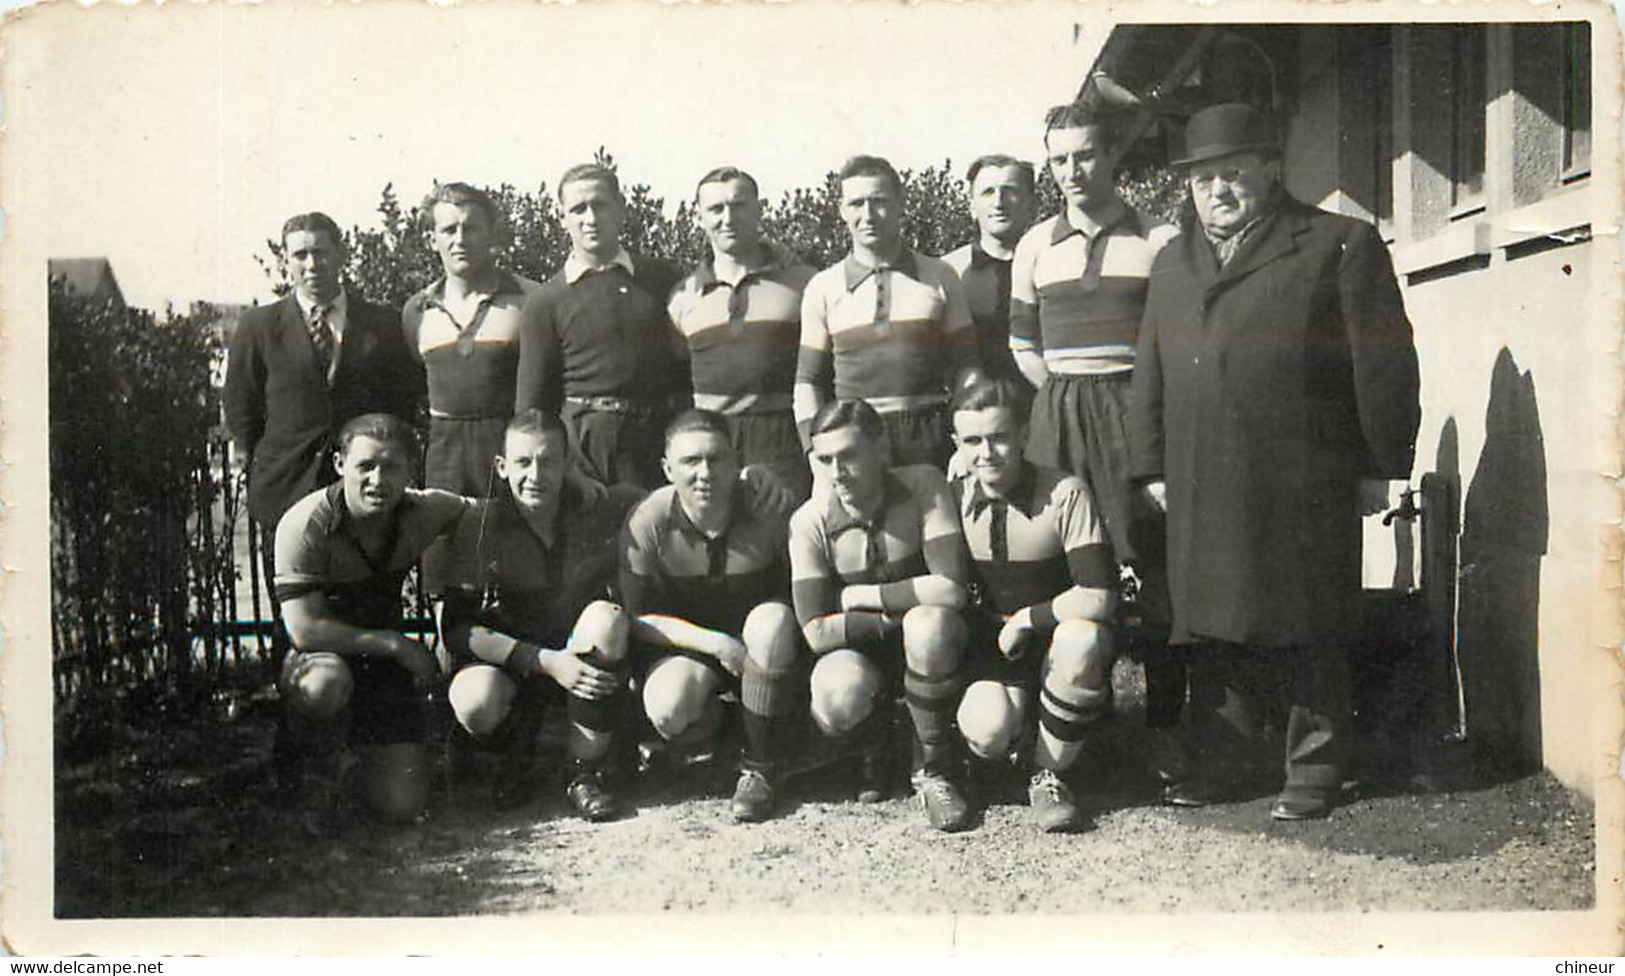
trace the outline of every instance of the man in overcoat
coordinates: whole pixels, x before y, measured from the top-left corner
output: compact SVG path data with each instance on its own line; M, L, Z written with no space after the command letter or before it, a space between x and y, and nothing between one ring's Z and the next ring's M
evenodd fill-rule
M1389 481L1409 477L1419 419L1418 370L1412 334L1387 250L1372 225L1307 206L1283 191L1279 147L1262 114L1243 104L1208 107L1190 119L1184 160L1196 216L1159 255L1153 267L1139 344L1130 418L1133 473L1154 503L1166 506L1174 641L1204 645L1192 661L1193 712L1218 716L1215 731L1237 733L1244 744L1257 733L1261 705L1286 704L1286 783L1271 816L1288 821L1324 816L1336 801L1349 736L1350 690L1346 656L1360 584L1360 516L1381 508ZM1209 758L1186 799L1196 804L1242 787L1247 773Z

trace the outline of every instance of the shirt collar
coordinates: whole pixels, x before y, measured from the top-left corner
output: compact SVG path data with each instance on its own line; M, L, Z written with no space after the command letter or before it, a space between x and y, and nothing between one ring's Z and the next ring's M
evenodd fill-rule
M855 254L849 252L842 264L846 289L849 292L855 291L860 285L878 270L892 270L900 272L918 281L920 277L917 259L914 250L905 247L897 260L885 264L877 268L871 267L858 260Z
M978 240L971 243L970 268L974 269L986 266L1008 265L1012 264L1012 259L998 257L986 251Z
M342 329L347 310L347 293L342 287L337 298L326 304L328 325L337 333ZM296 289L293 294L300 309L304 320L308 323L316 306Z
M1003 494L1002 499L1019 510L1025 517L1032 519L1036 510L1036 500L1037 479L1031 462L1023 461L1019 478L1015 486ZM967 476L972 486L965 499L964 512L974 517L998 499L987 492L981 483L972 476Z
M884 522L886 512L907 494L907 488L899 482L892 472L888 470L883 481L883 492L880 510L873 523L864 521L847 509L833 490L829 494L825 523L828 534L832 540L850 529L863 527Z
M739 518L742 512L737 495L733 500L735 504L730 507L728 523L724 527L724 532L716 536L708 535L695 524L683 507L675 488L672 493L669 517L671 523L680 531L690 535L703 542L711 542L725 534Z
M623 246L608 264L600 264L583 257L573 250L566 259L564 266L564 273L567 284L574 284L587 274L609 270L610 267L618 266L625 270L628 275L636 275L635 265L628 251Z
M768 260L765 265L747 273L741 278L739 284L743 284L751 279L766 276L786 268L793 262L794 256L788 249L774 241L764 238L762 244L768 255ZM713 254L708 254L693 271L693 283L703 295L718 287L733 286L716 276Z
M497 272L497 285L488 295L491 299L504 294L523 294L523 289L517 277L507 270L499 268ZM426 295L429 304L443 306L447 278L442 274L429 288Z
M1130 223L1134 217L1134 211L1121 201L1114 198L1102 221L1091 221L1096 225L1092 228L1075 226L1070 220L1068 212L1064 207L1058 215L1051 233L1051 244L1058 244L1075 233L1090 238L1102 236Z

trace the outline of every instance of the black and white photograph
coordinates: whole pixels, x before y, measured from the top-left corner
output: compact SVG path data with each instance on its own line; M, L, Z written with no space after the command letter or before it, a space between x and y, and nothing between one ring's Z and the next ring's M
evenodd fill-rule
M0 26L3 337L0 347L4 939L22 954L870 954L1616 955L1621 946L1620 26L1608 4L926 2L315 4L37 5Z

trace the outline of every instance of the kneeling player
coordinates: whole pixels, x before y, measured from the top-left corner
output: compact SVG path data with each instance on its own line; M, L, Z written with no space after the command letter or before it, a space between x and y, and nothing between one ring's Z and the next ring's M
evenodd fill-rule
M420 451L415 433L404 421L387 414L366 414L348 422L339 433L335 464L340 480L301 499L282 518L277 528L274 585L293 647L284 664L279 688L285 703L284 725L313 779L317 818L306 825L321 830L337 802L346 732L362 749L362 786L368 806L382 821L411 822L425 809L428 791L425 698L440 669L427 646L402 635L401 590L404 577L430 543L453 532L468 503L458 494L409 488Z
M535 739L546 700L564 691L569 722L567 797L579 815L594 822L614 818L622 807L606 781L605 769L625 669L628 622L621 608L604 600L615 573L614 543L624 514L642 492L620 485L590 503L568 486L569 448L566 431L555 416L530 408L508 422L495 468L504 486L464 516L453 549L453 567L444 618L446 642L458 666L448 694L457 720L472 736L507 752L492 791L499 808L525 802L531 794Z
M1022 446L1026 441L1026 391L1010 379L981 379L957 391L953 406L953 427L963 476L953 485L981 593L970 670L978 677L965 694L958 713L959 727L973 753L988 759L1003 759L1025 742L1036 696L1038 717L1029 800L1040 827L1047 832L1075 829L1080 818L1069 788L1059 777L1076 760L1086 728L1110 707L1113 654L1109 621L1114 602L1115 568L1089 492L1079 479L1024 461Z
M654 730L667 741L694 747L713 738L722 717L718 692L737 682L745 713L746 748L731 813L740 821L759 821L771 817L786 741L795 728L793 713L800 640L793 612L787 602L785 522L739 482L739 464L724 417L706 410L689 410L673 420L666 430L663 469L670 484L655 491L635 509L627 521L622 548L621 587L626 610L634 615L633 638L641 660L643 705Z
M884 796L891 704L902 686L915 731L915 786L933 826L951 832L967 825L970 814L959 785L961 763L952 721L962 687L960 669L966 629L957 609L965 603L968 562L948 487L941 474L929 465L887 469L882 418L862 400L834 400L815 413L810 430L815 493L791 518L791 568L796 611L816 660L811 677L811 712L824 735L855 740L863 752L864 781L858 799L871 802Z

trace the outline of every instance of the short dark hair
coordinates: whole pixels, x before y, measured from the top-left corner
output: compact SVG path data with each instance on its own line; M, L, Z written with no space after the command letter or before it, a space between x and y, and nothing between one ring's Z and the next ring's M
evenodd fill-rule
M564 172L559 181L558 188L559 200L563 203L563 193L565 186L573 182L596 181L606 184L617 198L625 201L616 172L598 162L573 165Z
M486 192L465 182L438 183L424 198L420 206L424 222L433 230L433 208L440 203L461 207L472 207L482 211L493 231L499 230L503 225L503 214L493 198Z
M871 440L878 442L884 438L884 425L880 416L870 404L860 399L838 399L827 403L817 411L811 421L809 437L849 427L856 427L859 432Z
M330 216L320 212L309 212L295 215L287 219L283 225L281 238L285 247L288 236L296 232L326 233L334 245L342 250L345 246L342 232L337 224Z
M973 377L959 386L953 397L951 411L974 411L997 407L1007 408L1021 423L1026 421L1032 398L1029 385L1010 377L997 377L981 374Z
M858 177L877 177L889 180L900 200L903 194L902 180L896 170L889 161L882 157L860 154L848 158L838 172L838 180L843 182L848 179Z
M1036 192L1036 182L1034 166L1030 163L1005 154L987 154L979 157L970 164L966 176L967 184L974 185L977 176L981 170L988 167L1001 168L1013 168L1017 170L1029 193Z
M422 449L416 432L410 424L393 414L381 413L370 413L358 416L345 423L337 437L337 450L340 457L347 456L354 439L366 437L401 448L415 464Z
M718 436L732 445L731 435L725 417L714 411L697 408L691 408L680 413L669 422L664 433L664 446L669 447L673 439L682 434L692 432L707 432Z
M1047 148L1049 133L1054 130L1093 127L1099 129L1102 140L1108 144L1115 142L1118 128L1118 119L1114 113L1092 105L1077 101L1049 108L1045 115L1044 141Z
M760 190L757 181L748 173L734 166L721 166L711 170L701 177L696 186L695 200L698 200L700 188L707 184L731 182L737 180L745 182L749 185L753 196L760 198Z
M539 408L531 407L517 413L507 423L504 430L504 442L509 434L527 434L537 436L555 436L567 438L567 432L562 422L556 414Z

